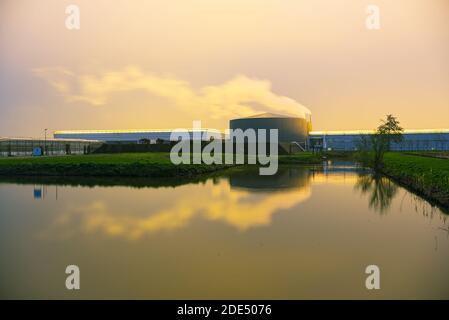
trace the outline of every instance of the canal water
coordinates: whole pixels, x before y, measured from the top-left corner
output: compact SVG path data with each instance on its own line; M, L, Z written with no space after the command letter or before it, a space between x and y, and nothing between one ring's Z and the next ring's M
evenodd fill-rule
M237 168L199 179L190 180L45 178L0 178L0 298L55 298L228 299L302 299L355 298L368 299L449 298L449 215L384 177L376 177L350 163L329 163L317 167L284 166L275 177L259 176L258 170ZM68 291L65 286L66 277L65 270L69 264L80 268L80 290ZM364 284L368 275L364 270L371 265L379 266L380 273L380 290L368 290Z

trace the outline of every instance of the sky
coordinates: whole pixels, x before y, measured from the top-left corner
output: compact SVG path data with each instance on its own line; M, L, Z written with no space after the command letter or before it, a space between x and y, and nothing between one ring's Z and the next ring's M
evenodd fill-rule
M225 129L231 119L263 112L299 115L312 111L313 130L350 130L375 128L386 114L395 114L406 129L449 128L449 0L313 0L156 0L0 0L0 136L18 136L41 137L45 131L87 129L191 128L193 120L201 120L203 127ZM77 5L80 11L80 30L69 30L66 26L66 6ZM366 27L367 5L375 5L379 8L380 28L372 31Z

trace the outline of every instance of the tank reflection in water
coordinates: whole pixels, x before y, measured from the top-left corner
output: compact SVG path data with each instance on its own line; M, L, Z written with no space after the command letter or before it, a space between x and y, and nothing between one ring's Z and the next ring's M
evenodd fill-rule
M160 299L253 298L257 299L346 298L449 298L447 275L449 268L449 234L446 214L384 177L375 177L351 163L315 167L281 167L275 177L259 176L257 169L237 168L198 181L65 179L64 184L46 179L0 180L1 215L0 292L2 298L139 298ZM81 291L68 291L65 287L65 267L71 264L79 265L81 273ZM377 264L381 271L381 290L369 292L365 287L365 266ZM44 190L41 197L35 197L36 190Z

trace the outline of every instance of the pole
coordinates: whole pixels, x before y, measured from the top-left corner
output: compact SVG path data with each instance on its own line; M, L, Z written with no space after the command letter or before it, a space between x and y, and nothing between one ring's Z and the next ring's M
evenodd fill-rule
M44 147L44 155L47 155L47 130L49 129L45 128L44 130L45 134Z

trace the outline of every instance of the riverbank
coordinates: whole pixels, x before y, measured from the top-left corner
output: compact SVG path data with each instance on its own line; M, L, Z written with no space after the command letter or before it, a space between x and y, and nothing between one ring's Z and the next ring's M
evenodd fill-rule
M384 165L382 173L410 189L432 201L449 209L449 159L434 158L417 154L391 153L386 153L384 160Z
M81 155L50 157L4 158L0 160L0 175L9 176L72 176L95 177L114 177L118 176L125 177L190 177L213 172L224 169L229 167L229 165L207 165L203 164L187 165L175 165L170 162L170 153L126 153L122 154L107 154Z
M187 164L175 165L171 162L169 153L161 152L155 152L153 153L131 153L80 155L49 157L0 158L0 175L7 176L51 176L104 177L191 177L214 172L228 168L234 165L223 165ZM278 156L279 164L319 164L323 161L320 156L312 153L301 153L296 155Z
M296 164L311 165L322 164L323 160L325 160L321 154L309 152L300 152L302 153L298 153L290 155L280 155L278 159L278 163L281 164Z
M0 175L4 176L41 177L93 177L166 178L197 177L217 172L235 166L231 165L220 165L190 164L174 165L170 160L170 154L163 152L148 153L99 154L91 155L81 155L50 157L0 158ZM441 206L449 209L449 160L440 158L429 157L428 155L392 152L385 155L385 164L382 173L419 194ZM281 155L278 159L279 165L320 165L324 159L338 159L342 158L342 154L318 154L306 152L292 155ZM354 153L346 153L343 158L348 159L354 158Z

